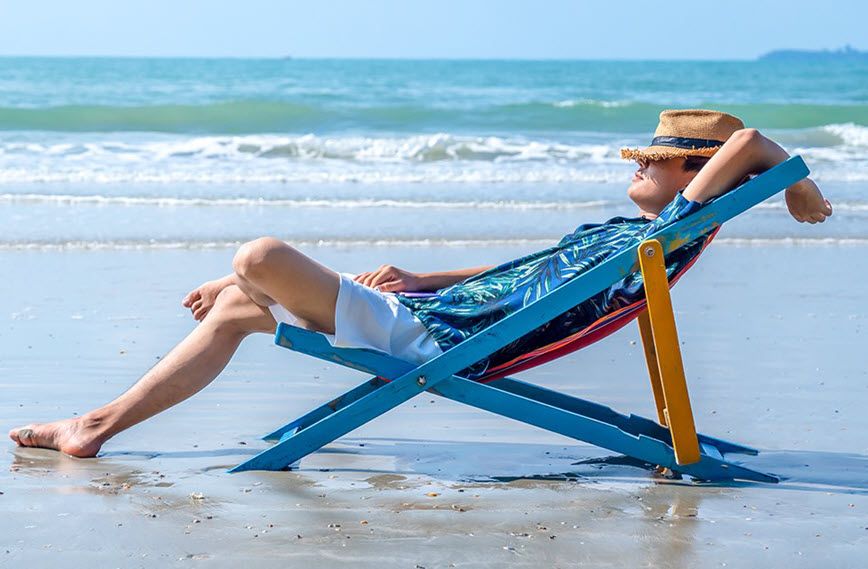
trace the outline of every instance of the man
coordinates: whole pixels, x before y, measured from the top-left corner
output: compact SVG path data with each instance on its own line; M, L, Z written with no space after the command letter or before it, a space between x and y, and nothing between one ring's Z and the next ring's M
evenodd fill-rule
M412 361L425 361L587 269L736 186L745 177L765 170L789 158L784 150L754 129L746 129L738 118L709 110L663 111L652 145L642 150L622 150L622 156L639 164L627 194L640 210L639 218L615 218L605 223L583 225L550 248L498 266L419 274L388 266L353 277L330 270L280 240L265 237L242 245L234 258L232 275L202 284L182 300L200 324L136 384L112 402L76 418L12 429L10 436L18 445L56 449L76 457L94 457L108 438L188 398L209 384L223 369L243 339L254 332L273 333L279 320L326 333L335 346L375 348ZM641 293L641 281L634 275L583 303L467 371L470 377L481 375L487 367L553 339L562 338ZM789 211L799 222L822 223L833 211L815 184L807 178L785 190ZM671 272L690 260L699 251L696 243L681 248L667 260ZM429 295L395 294L415 291L436 291Z

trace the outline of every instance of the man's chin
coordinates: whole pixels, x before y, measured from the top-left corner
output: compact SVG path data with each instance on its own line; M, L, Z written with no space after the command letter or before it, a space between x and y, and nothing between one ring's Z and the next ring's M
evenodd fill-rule
M641 207L643 203L648 202L649 193L653 194L653 192L649 192L647 188L643 187L645 184L643 180L638 182L635 182L630 185L627 190L627 197L637 205Z

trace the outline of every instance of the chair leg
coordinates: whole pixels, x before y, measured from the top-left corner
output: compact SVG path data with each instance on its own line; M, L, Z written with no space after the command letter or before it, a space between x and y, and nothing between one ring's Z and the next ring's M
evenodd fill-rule
M384 380L378 377L374 377L351 390L320 406L295 420L264 436L261 440L272 441L280 441L286 433L302 430L334 412L357 400L385 384Z
M304 457L424 391L426 387L417 383L416 378L410 374L398 380L390 382L378 388L330 414L311 425L233 468L229 472L237 472L249 470L281 470Z
M460 402L576 439L639 459L653 465L659 465L702 480L727 480L738 479L777 483L778 478L724 460L719 452L701 454L700 459L690 464L679 464L672 448L666 442L653 438L624 431L616 425L497 388L495 382L484 384L454 376L440 382L435 390L450 399Z
M700 458L700 451L683 366L665 267L663 249L658 240L646 240L639 247L638 254L646 292L649 326L653 342L660 382L665 403L663 415L672 435L673 446L678 464L683 465L697 462ZM653 386L654 382L653 364L649 362ZM646 347L646 357L649 351Z
M605 405L566 394L509 377L486 383L491 387L574 413L580 414L600 422L605 422L635 436L651 437L664 442L668 445L672 444L671 433L666 427L648 418L633 414L625 415ZM759 454L756 449L707 435L697 433L700 444L712 446L722 453L733 453L751 455ZM432 392L445 397L437 387Z
M658 417L658 422L662 425L667 426L665 411L665 401L656 350L654 346L653 333L647 310L641 313L638 317L638 324L651 385Z

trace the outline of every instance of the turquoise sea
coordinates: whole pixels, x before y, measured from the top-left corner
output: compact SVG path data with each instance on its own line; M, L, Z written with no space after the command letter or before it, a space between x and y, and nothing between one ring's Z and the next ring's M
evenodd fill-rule
M827 64L759 61L722 62L250 60L218 59L0 58L0 248L158 247L228 246L264 233L302 242L392 242L547 241L569 231L577 224L633 211L623 194L633 168L618 157L619 147L646 144L662 108L705 107L730 111L804 157L836 208L836 216L821 228L807 229L788 220L780 199L763 205L749 223L737 223L721 237L737 242L868 239L868 63Z

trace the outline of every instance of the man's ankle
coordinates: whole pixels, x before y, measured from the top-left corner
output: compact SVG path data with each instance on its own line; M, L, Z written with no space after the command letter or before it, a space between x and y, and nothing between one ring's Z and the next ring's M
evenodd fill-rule
M106 440L111 437L110 430L110 426L111 422L109 413L102 410L94 410L83 415L78 418L80 426L85 430L88 435L101 440Z

